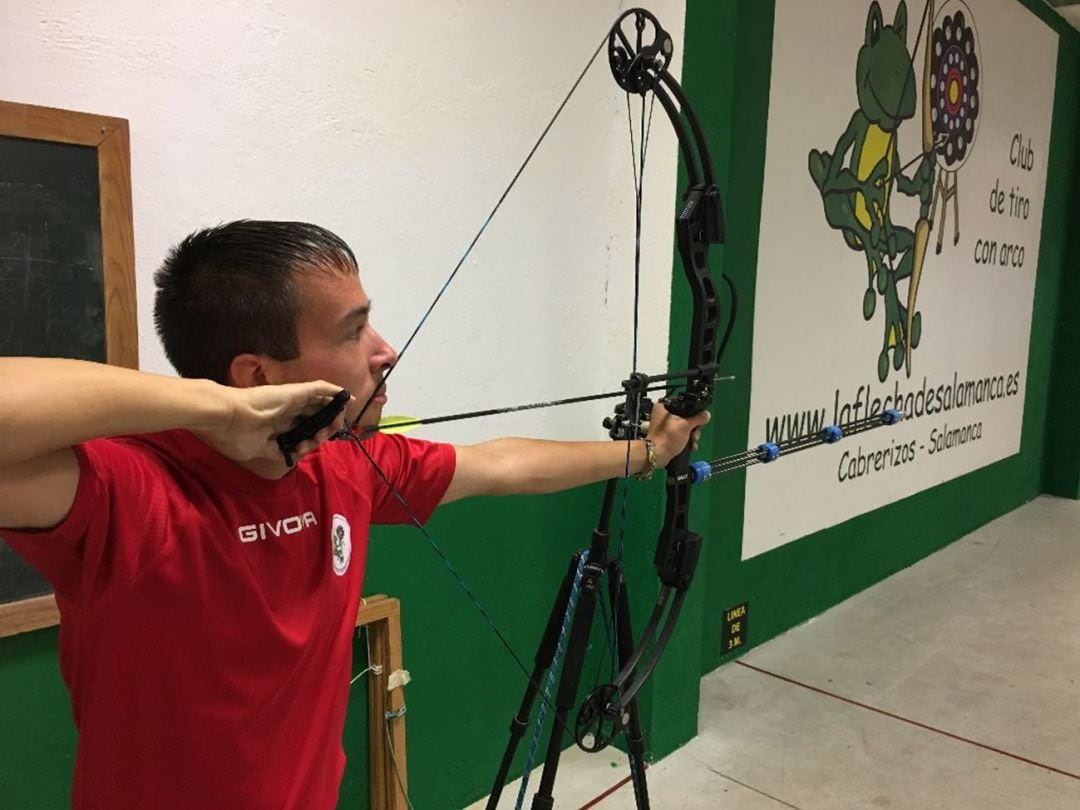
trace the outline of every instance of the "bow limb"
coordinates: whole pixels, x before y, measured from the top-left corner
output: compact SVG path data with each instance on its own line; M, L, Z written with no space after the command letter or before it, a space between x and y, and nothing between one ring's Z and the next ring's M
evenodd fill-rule
M927 215L921 212L916 225L912 270L908 286L905 338L905 367L907 376L911 377L912 333L918 289L930 234L930 225ZM922 109L922 150L924 155L930 154L934 147L932 113L930 100L932 57L932 35L934 15L934 0L927 0L927 18L921 105Z

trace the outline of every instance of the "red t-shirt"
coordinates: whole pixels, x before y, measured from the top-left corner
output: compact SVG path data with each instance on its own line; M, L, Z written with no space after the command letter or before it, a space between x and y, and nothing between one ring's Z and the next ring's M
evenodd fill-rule
M47 531L1 530L0 534L54 585L61 616L59 655L79 737L73 787L73 807L113 810L188 808L241 810L335 808L345 760L342 741L351 667L351 642L361 592L370 523L409 523L408 516L353 442L328 442L280 480L265 480L230 461L184 430L87 442L75 448L81 471L74 506L61 524ZM378 434L364 444L421 521L428 518L446 491L456 466L453 446Z

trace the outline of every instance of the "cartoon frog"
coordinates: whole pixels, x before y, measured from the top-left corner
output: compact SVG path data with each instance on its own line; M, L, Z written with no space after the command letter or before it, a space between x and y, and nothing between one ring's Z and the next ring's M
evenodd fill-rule
M889 351L896 370L904 363L905 343L910 340L912 348L917 347L921 331L921 315L914 313L910 335L906 334L907 311L897 292L897 284L911 275L914 239L912 230L892 222L890 215L890 196L894 185L899 192L920 199L920 216L926 219L932 197L935 162L933 150L924 155L913 177L904 176L900 163L896 136L901 123L913 117L916 109L916 83L912 61L906 46L907 10L905 0L900 0L892 26L884 26L880 4L875 0L869 5L864 42L858 53L855 73L858 104L846 129L837 142L833 153L811 149L808 158L809 172L822 197L826 222L841 231L847 245L865 255L869 282L862 301L863 319L870 320L875 313L877 293L885 299L884 343L878 359L878 377L883 383L889 372Z

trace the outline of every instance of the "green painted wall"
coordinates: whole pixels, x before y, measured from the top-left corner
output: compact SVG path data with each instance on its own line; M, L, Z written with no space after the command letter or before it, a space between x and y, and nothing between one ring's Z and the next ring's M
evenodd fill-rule
M1080 36L1036 0L1023 3L1061 34L1045 207L1034 307L1021 450L1017 455L742 563L740 558L745 475L725 476L714 481L708 523L711 535L704 564L706 585L702 642L703 673L727 660L720 647L722 611L747 600L750 604L749 649L819 613L1045 491L1080 496L1080 433L1073 424L1073 405L1080 390L1075 358L1080 347L1080 322L1069 303L1080 299L1080 283L1075 270L1080 242L1078 177L1080 148ZM740 296L739 319L724 370L747 382L750 375L755 273L769 93L774 2L689 0L685 86L713 136L714 149L726 158L722 181L730 226L722 269L736 280ZM745 382L724 388L715 408L714 457L744 449L749 417L749 389ZM732 80L714 68L716 64L735 66Z
M0 791L5 807L32 810L39 808L63 808L70 805L70 781L75 751L75 732L70 712L68 694L59 676L56 648L57 628L0 639Z
M680 627L650 686L643 690L641 707L653 759L667 754L696 733L699 675L720 665L719 618L724 607L750 600L752 646L773 637L1048 489L1077 497L1080 486L1080 433L1071 426L1071 405L1080 386L1073 358L1080 347L1080 325L1072 308L1058 303L1078 300L1077 275L1066 273L1067 257L1080 255L1077 178L1080 173L1080 38L1034 0L1024 2L1063 32L1034 318L1022 451L1012 458L744 563L739 562L743 483L738 476L723 477L694 494L695 527L709 539ZM485 794L505 746L507 726L525 687L525 678L419 532L394 528L374 531L366 591L391 593L402 599L406 666L414 678L407 691L409 791L417 808L459 808ZM747 426L755 266L769 81L773 3L762 0L688 0L683 83L707 129L727 207L729 243L715 254L739 285L741 311L724 368L739 379L720 386L706 455L714 457L743 449ZM573 551L586 545L600 505L599 486L556 496L496 499L450 505L430 521L430 530L528 668L560 579ZM0 793L5 808L66 807L75 742L66 693L57 673L55 629L0 640ZM650 563L661 514L662 482L635 487L628 524L641 526L625 543L636 628L640 627L657 589ZM367 807L364 684L356 685L345 734L351 761L342 790L341 807ZM685 365L685 284L674 279L671 367ZM604 678L604 629L596 623L582 691ZM599 755L624 764L617 751ZM362 644L353 670L363 669Z
M1063 265L1058 296L1059 305L1055 335L1045 439L1046 467L1045 490L1051 494L1080 499L1080 431L1076 425L1075 405L1080 399L1080 319L1075 303L1080 302L1080 220L1080 149L1076 135L1080 129L1080 47L1072 35L1059 52L1058 87L1059 98L1055 107L1055 133L1060 125L1062 142L1054 172L1048 180L1056 190L1055 200L1064 201L1064 209L1055 220L1063 227L1053 235ZM1048 228L1044 228L1044 240L1048 235ZM1066 135L1073 132L1071 141Z

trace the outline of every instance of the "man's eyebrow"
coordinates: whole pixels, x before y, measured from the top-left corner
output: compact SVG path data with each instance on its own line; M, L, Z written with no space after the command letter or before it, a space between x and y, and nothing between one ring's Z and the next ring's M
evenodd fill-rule
M369 315L372 305L372 301L369 300L367 304L351 309L340 319L340 323L347 324L352 322L360 318L365 318Z

